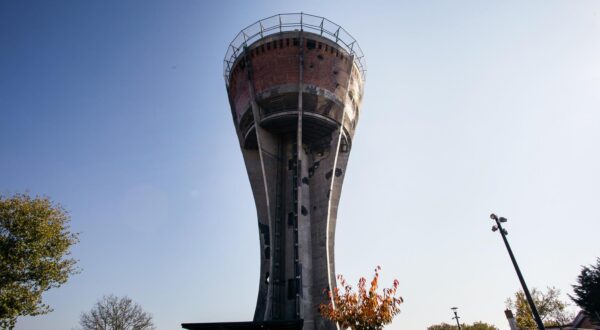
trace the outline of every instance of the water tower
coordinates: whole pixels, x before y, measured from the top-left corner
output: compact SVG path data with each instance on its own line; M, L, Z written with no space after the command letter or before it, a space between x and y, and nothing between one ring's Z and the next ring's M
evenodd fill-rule
M366 68L362 51L354 39L340 26L322 17L300 13L275 15L259 21L242 30L229 45L224 62L224 75L234 124L250 181L257 210L261 257L260 281L254 321L304 320L304 329L336 329L334 324L321 318L318 312L318 305L327 301L324 289L335 287L334 244L337 211L345 172L360 111Z

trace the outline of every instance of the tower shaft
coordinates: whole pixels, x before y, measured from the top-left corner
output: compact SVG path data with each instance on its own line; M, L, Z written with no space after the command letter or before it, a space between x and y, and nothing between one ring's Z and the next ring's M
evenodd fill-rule
M334 240L338 204L363 92L363 71L354 54L331 39L302 29L286 32L281 31L267 36L262 35L252 43L244 42L226 68L227 87L233 118L251 185L257 210L261 253L260 282L254 321L304 319L304 329L335 329L335 325L319 316L318 305L329 300L323 290L335 287Z

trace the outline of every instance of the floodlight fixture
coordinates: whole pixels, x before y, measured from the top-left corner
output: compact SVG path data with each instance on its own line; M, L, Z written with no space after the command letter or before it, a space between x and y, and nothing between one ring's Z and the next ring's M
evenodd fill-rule
M462 330L461 327L459 320L460 318L457 313L457 309L459 309L456 307L452 307L451 309L453 312L455 316L451 319L455 319L457 323L458 329L461 330Z

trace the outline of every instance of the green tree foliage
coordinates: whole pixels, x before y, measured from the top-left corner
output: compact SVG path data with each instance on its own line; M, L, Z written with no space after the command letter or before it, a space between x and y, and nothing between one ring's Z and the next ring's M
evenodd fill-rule
M479 321L481 322L476 322L470 325L466 324L461 324L461 329L464 330L499 330L498 328L493 325L486 323ZM451 325L446 323L443 323L434 325L428 327L427 330L458 330L458 326L456 325Z
M79 321L82 330L150 330L155 329L151 315L143 311L139 305L133 302L130 298L126 297L119 298L113 295L104 296L104 297L98 301L92 309L87 313L82 313Z
M560 299L560 290L553 287L548 287L546 293L534 288L530 292L541 319L545 326L560 326L570 323L573 317L566 309L567 304ZM515 293L514 299L507 299L507 308L516 311L515 316L518 329L538 329L526 298L524 292L521 290Z
M47 198L32 198L25 194L18 194L12 197L6 197L0 196L0 328L7 328L12 329L15 325L18 316L46 314L52 309L42 302L42 293L52 288L58 287L65 283L71 275L77 272L75 266L76 260L67 257L71 246L78 242L78 235L69 230L69 216L61 206L52 202Z
M575 296L568 295L578 305L595 324L600 324L600 258L597 258L596 265L584 266L580 274L577 279L577 284L573 286Z

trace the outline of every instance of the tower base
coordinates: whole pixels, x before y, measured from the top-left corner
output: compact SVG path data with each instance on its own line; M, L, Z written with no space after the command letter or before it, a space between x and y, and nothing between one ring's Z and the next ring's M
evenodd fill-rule
M293 320L291 321L275 321L253 322L234 322L212 323L185 323L181 324L183 329L196 330L244 330L248 329L275 330L301 330L303 326L303 320Z

